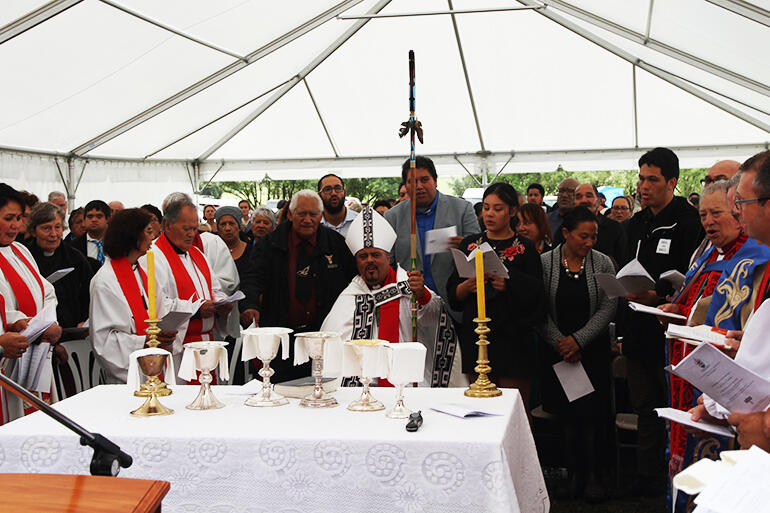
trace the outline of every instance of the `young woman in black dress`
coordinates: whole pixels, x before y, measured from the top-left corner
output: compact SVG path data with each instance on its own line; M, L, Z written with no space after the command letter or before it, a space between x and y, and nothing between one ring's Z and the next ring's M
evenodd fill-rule
M544 312L544 294L540 256L533 243L516 232L518 194L512 186L506 183L495 183L487 188L484 194L482 214L486 231L466 237L458 248L467 255L486 242L491 246L507 269L509 277L505 279L485 273L485 293L487 317L491 318L488 349L492 370L491 379L501 388L519 388L526 409L529 413L529 398L535 365L534 328L540 321ZM460 334L463 372L469 375L471 381L475 380L474 370L478 352L475 343L478 337L474 332L476 325L473 320L477 315L476 284L475 278L465 279L460 277L455 269L448 281L447 288L450 306L463 312Z

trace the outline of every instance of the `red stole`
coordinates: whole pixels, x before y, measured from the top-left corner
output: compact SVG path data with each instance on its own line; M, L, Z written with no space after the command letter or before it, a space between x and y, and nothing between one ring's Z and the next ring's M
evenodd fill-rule
M37 306L31 291L29 287L6 258L0 252L0 270L7 279L16 299L19 311L32 318L37 312ZM41 291L42 303L45 299L45 290L40 275L23 254L15 245L11 244L11 248L13 252L30 271L36 279Z
M196 295L196 289L193 281L180 257L171 245L166 236L162 234L155 242L155 246L164 254L172 272L177 289L177 296L182 299L189 299ZM194 264L204 276L209 292L209 296L213 298L211 273L207 262L202 252L196 246L191 246L188 253ZM190 320L183 343L202 340L202 336L210 334L211 330L203 332L203 320L199 318Z
M378 338L394 343L399 343L399 318L400 296L399 297L381 305L379 311ZM389 272L383 285L385 286L396 283L396 272L393 268L389 268ZM379 378L378 382L378 386L392 387L393 385L384 378Z
M145 306L141 292L133 271L132 264L125 258L119 258L110 261L123 295L127 302L133 317L137 335L145 335L145 331L147 327L146 321L149 317L147 309ZM145 291L148 289L147 276L140 266L138 268Z
M2 329L4 333L7 331L7 322L4 297L0 294L0 315L2 323Z

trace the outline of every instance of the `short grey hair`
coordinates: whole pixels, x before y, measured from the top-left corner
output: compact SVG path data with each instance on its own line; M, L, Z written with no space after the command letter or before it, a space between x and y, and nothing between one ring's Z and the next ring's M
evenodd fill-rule
M64 226L64 214L60 208L56 205L48 202L42 202L34 206L30 211L28 215L27 228L28 234L33 235L36 227L54 220L58 217L62 222L62 226Z
M270 208L262 206L258 206L253 212L249 220L249 223L253 223L253 222L257 216L261 216L267 218L271 221L273 226L277 225L276 224L276 217L274 212Z
M166 197L163 202L163 214L164 222L171 224L175 223L179 219L181 212L184 207L191 207L197 211L196 205L195 204L190 196L181 192L175 192Z
M59 198L63 198L67 199L64 193L60 191L51 191L48 196L48 200L49 202L54 199Z
M719 192L723 192L726 196L731 186L731 180L719 180L708 185L704 188L701 194L702 197Z
M318 194L314 191L309 189L304 189L295 193L291 198L289 207L289 211L293 213L296 208L299 198L303 197L310 198L314 199L317 203L319 212L323 212L323 204L322 200Z

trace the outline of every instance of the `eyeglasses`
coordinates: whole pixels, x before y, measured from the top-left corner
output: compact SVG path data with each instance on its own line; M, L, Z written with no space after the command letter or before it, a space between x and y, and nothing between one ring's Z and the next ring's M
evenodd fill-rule
M728 180L729 178L727 176L723 175L719 175L713 178L708 176L705 177L705 178L700 181L701 185L705 187L706 186L710 185L718 181L724 180Z
M612 210L625 211L631 210L626 206L614 206L613 205Z
M742 205L750 203L765 201L770 200L770 197L761 197L763 198L741 199L734 199L733 203L734 203L735 208L740 209L742 208Z
M339 185L334 185L336 186L327 186L321 189L321 193L328 194L332 192L332 191L338 193L342 192L344 190L343 186Z

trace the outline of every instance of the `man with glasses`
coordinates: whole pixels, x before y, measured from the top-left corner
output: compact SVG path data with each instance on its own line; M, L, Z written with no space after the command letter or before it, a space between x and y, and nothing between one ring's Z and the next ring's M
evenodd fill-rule
M704 178L700 182L703 187L708 186L717 181L722 180L729 180L738 172L740 164L739 162L731 160L724 160L718 162L711 167Z
M558 185L556 208L547 214L549 226L552 234L558 233L563 221L564 215L575 206L575 190L579 184L578 180L571 178L565 178Z
M700 182L704 188L720 180L730 180L738 173L740 164L736 161L730 160L724 160L718 162L711 167L704 178ZM707 251L711 248L711 243L707 237L704 238L694 252L690 260L690 266ZM697 208L699 207L694 204Z
M324 209L323 212L322 224L345 237L351 224L358 214L345 206L345 195L346 193L343 180L335 174L327 174L318 181L318 191L321 197Z
M735 194L734 205L747 235L766 245L770 245L770 151L764 151L750 158L740 166L741 175ZM770 296L770 265L765 271L759 284L754 314L746 326L745 334L740 331L727 333L733 342L741 341L734 360L763 378L770 378L770 347L763 333L767 326L770 313L770 306L763 304ZM741 447L746 448L755 445L770 451L770 411L746 414L730 414L707 396L703 395L699 401L700 405L691 410L693 420L707 419L712 420L711 415L721 418L727 417L729 423L735 426Z

